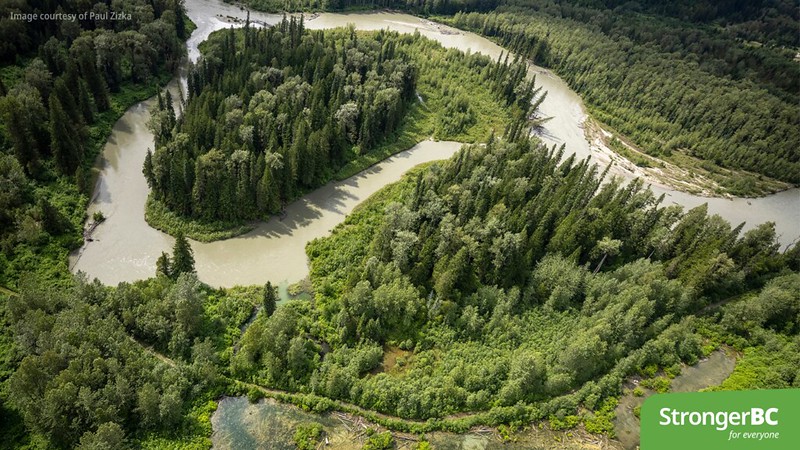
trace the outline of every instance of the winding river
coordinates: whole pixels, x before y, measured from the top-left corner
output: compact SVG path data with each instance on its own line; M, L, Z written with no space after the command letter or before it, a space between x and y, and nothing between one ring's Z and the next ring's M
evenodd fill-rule
M398 180L407 170L420 163L447 158L458 150L460 143L424 141L346 180L330 183L289 205L285 218L262 223L250 232L236 238L210 243L192 242L199 279L213 286L225 287L271 282L290 283L303 279L308 273L305 244L312 239L325 236L351 212L355 206L385 185ZM154 275L157 256L172 248L173 238L148 226L143 217L148 190L141 168L147 149L153 147L153 137L146 125L154 100L150 99L132 106L116 124L97 163L99 175L88 213L101 210L107 219L94 230L93 239L71 256L70 267L106 284L143 279ZM656 195L666 194L665 204L676 203L689 208L708 202L710 212L718 214L735 224L746 221L748 229L767 220L775 222L782 246L787 245L800 235L800 190L794 189L757 199L730 199L700 197L653 185ZM409 15L383 12L356 14L322 14L306 22L307 28L322 29L354 24L358 29L373 30L388 28L400 32L415 31L444 45L465 51L478 52L497 58L504 49L484 38ZM566 144L567 150L581 158L592 155L602 165L603 159L587 141L583 126L586 116L581 99L560 79L545 69L531 65L530 71L549 94L539 109L543 115L553 117L545 125L541 138L549 144ZM218 0L186 0L187 13L197 26L187 43L189 57L194 60L199 56L198 46L211 32L230 26L230 18L244 19L247 12ZM252 12L251 21L270 24L278 22L282 16ZM616 166L612 172L631 178L631 174ZM178 78L170 86L177 90Z

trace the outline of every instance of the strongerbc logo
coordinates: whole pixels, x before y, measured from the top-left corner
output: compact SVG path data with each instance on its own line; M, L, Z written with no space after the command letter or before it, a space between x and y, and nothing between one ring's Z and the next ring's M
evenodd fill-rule
M748 450L800 450L800 389L777 390L722 391L712 392L674 393L652 395L645 400L641 410L641 450L701 449Z
M667 407L660 409L660 415L663 419L658 424L663 426L674 425L681 425L704 426L711 425L720 431L726 430L728 426L751 425L757 426L765 424L772 426L776 426L779 424L777 420L778 408L769 408L765 410L761 408L752 408L748 411L735 411L731 412L723 411L714 412L708 411L680 411Z

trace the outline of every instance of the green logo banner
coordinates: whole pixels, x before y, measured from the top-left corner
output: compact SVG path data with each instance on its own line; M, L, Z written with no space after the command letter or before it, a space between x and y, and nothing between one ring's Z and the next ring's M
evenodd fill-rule
M653 395L646 400L641 411L641 450L692 449L696 448L711 449L800 449L800 389L781 390L734 391L699 393L682 393Z

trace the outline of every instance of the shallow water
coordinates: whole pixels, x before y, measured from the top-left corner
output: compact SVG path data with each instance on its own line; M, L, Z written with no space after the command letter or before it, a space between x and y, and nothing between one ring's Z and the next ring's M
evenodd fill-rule
M350 179L327 185L288 206L286 219L275 218L242 236L212 243L192 242L198 274L201 280L213 286L228 287L239 284L294 283L309 274L304 248L309 240L327 235L359 203L383 186L399 179L402 174L416 164L448 157L458 149L458 143L426 141ZM116 124L98 161L99 176L88 215L100 209L107 218L93 233L94 241L88 242L71 257L70 267L108 284L147 278L155 274L155 262L162 251L170 251L174 241L171 237L148 226L143 217L148 189L141 169L147 149L153 147L153 137L145 125L149 116L148 109L155 103L152 99L133 106ZM766 221L776 222L781 244L790 244L800 233L800 191L796 189L758 199L710 199L655 187L656 194L667 193L665 204L677 203L691 208L707 201L710 212L719 214L733 223L748 221L748 228ZM319 29L355 24L358 29L372 30L386 28L402 32L416 31L447 46L498 57L504 49L484 38L409 15L383 12L356 14L322 14L306 23L307 27ZM531 71L549 95L540 108L541 114L554 118L545 123L541 138L549 144L566 144L568 151L584 157L594 154L584 134L583 123L586 118L581 100L562 80L543 68L531 66ZM246 12L237 7L214 0L187 0L186 5L188 14L198 27L187 42L190 59L199 57L197 46L213 31L231 26L229 17L246 18ZM281 16L253 12L250 17L253 22L271 24L279 21Z
M255 404L251 404L246 397L225 397L219 401L218 408L211 419L213 431L211 438L213 448L224 450L246 450L265 449L284 450L297 449L292 438L298 423L317 423L323 426L330 448L340 450L347 450L360 448L342 423L328 415L324 416L305 412L293 406L278 403L270 399L262 400Z
M727 355L724 351L715 351L707 358L692 366L684 367L679 375L672 380L670 392L694 392L708 387L720 385L734 371L736 359L732 356ZM633 413L634 408L643 404L646 396L636 397L629 393L621 397L617 408L614 423L615 431L617 438L626 449L634 449L639 445L640 421Z
M317 423L322 425L327 444L324 448L334 450L353 450L362 448L366 438L364 431L368 428L381 429L356 418L334 412L321 415L307 413L292 405L278 403L270 398L251 405L246 397L224 397L219 402L218 407L211 419L213 431L211 438L212 448L222 450L248 450L267 449L284 450L296 448L293 444L293 434L300 423ZM594 437L587 439L578 433L566 431L558 432L531 428L514 435L512 440L503 442L496 433L468 433L459 435L445 432L428 433L424 437L438 450L478 450L525 449L529 450L548 449L573 450L590 448L619 449L619 443ZM414 449L420 436L394 433L397 450Z

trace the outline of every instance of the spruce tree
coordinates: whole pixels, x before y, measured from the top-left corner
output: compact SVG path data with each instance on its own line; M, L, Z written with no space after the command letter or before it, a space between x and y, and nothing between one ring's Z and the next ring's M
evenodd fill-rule
M174 279L182 273L190 273L195 271L193 253L193 252L188 241L182 232L179 232L176 237L176 241L173 250L173 257L171 271L171 275Z
M263 306L264 310L269 318L276 310L277 296L276 288L270 283L272 282L267 282L264 288L263 302Z
M54 155L56 164L60 171L65 174L74 174L83 157L83 145L76 124L72 123L67 113L64 109L59 99L55 94L51 94L49 98L50 112L50 125L51 149Z
M169 255L165 252L162 252L160 257L157 259L156 266L156 276L162 276L171 277L171 263Z
M78 101L81 112L84 118L87 123L92 123L94 120L94 108L87 84L85 80L79 78L78 83Z
M145 157L145 161L143 167L143 173L150 188L154 190L155 183L155 179L153 170L152 153L149 148Z

